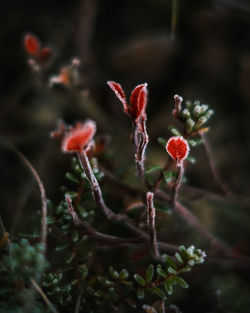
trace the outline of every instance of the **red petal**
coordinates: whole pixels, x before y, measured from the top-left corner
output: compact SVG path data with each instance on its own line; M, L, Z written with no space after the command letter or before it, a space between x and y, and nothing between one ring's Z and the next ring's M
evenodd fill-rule
M66 135L63 140L62 145L62 151L65 152L81 152L93 137L96 131L96 124L93 120L89 120L84 123L78 123L75 128L72 128Z
M134 90L132 91L130 99L131 109L130 108L131 114L133 119L136 120L142 115L144 115L147 101L147 83L136 86Z
M25 37L24 42L26 52L32 56L37 56L40 52L40 43L38 39L33 35L29 34L28 33Z
M113 91L121 102L122 102L124 110L125 113L128 114L128 108L125 95L123 90L120 84L117 83L113 81L108 81L107 83L109 86Z
M181 161L185 159L187 156L189 151L189 147L187 142L183 137L179 136L172 136L168 141L166 147L167 151L173 159L177 161Z

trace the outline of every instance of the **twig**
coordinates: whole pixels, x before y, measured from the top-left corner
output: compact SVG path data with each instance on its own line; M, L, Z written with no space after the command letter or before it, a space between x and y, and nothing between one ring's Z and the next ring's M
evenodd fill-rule
M230 194L230 192L228 188L223 181L217 169L212 156L211 148L205 134L204 133L200 133L200 136L202 140L206 156L214 179L217 185L224 195L226 195Z
M135 161L137 166L138 175L143 183L146 183L145 178L145 170L144 166L145 156L145 151L149 140L146 128L146 118L141 117L141 120L137 123L141 123L138 125L136 125L136 129L135 131L137 135L137 141L135 141L136 149L135 157Z
M40 191L41 199L42 212L41 225L41 243L43 244L44 248L44 254L46 253L47 243L47 201L45 189L43 184L36 170L27 158L16 148L10 143L1 141L5 145L17 154L24 163L28 169L29 169L38 185Z
M174 207L176 206L176 202L178 197L178 195L182 180L184 173L184 167L182 162L179 167L178 165L178 174L173 188L173 192L172 196L171 201L172 206Z
M96 203L99 207L108 220L116 222L122 222L132 231L140 237L144 238L148 237L146 233L145 233L137 227L134 224L126 215L122 214L117 214L110 210L106 205L103 198L101 189L97 180L95 177L88 159L87 155L85 151L82 151L82 153L77 153L80 164L86 175L91 187L94 199Z
M159 258L160 256L157 243L157 238L155 226L155 220L156 214L153 199L154 201L154 193L150 192L149 191L146 195L147 205L147 223L149 232L150 240L150 244L153 256L156 258Z
M40 295L49 308L52 312L57 313L57 311L46 295L37 283L33 278L31 278L31 282L34 287Z

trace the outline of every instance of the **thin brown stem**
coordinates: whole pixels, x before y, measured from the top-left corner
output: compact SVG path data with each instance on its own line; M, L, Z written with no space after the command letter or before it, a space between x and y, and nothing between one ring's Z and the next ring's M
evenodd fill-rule
M135 142L136 147L135 160L139 177L144 184L146 184L145 177L145 170L144 166L145 158L145 153L147 145L149 141L149 140L146 128L146 120L145 118L141 118L141 119L136 126L135 132L137 139Z
M110 210L105 203L103 197L101 189L99 184L93 173L91 166L86 153L85 151L82 151L82 153L78 153L78 157L80 164L86 175L91 187L93 196L96 203L108 220L116 222L122 222L132 231L140 237L145 238L147 238L147 234L145 233L137 227L136 226L126 215L122 214L117 214Z
M171 201L172 206L175 207L176 205L177 200L179 191L180 189L181 184L184 173L184 167L182 162L179 167L178 165L178 172L176 180L173 188L173 192L172 196Z
M228 188L225 184L218 171L215 164L212 154L211 148L206 136L204 133L200 133L200 136L202 140L205 152L208 162L210 168L215 182L224 195L228 195L230 192Z
M152 254L155 258L159 258L160 256L158 247L157 242L157 236L155 227L155 223L156 211L154 205L154 193L150 192L148 192L146 196L147 206L147 220L149 235L150 239L150 243Z
M49 308L52 312L57 313L57 311L51 302L43 291L37 283L33 278L31 278L31 282L33 286L40 295Z

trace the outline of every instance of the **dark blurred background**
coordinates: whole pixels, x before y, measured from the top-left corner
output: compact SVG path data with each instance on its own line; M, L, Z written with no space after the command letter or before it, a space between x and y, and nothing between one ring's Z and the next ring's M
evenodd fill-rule
M133 168L133 150L128 145L130 124L119 103L106 84L107 79L121 83L128 95L137 84L147 82L149 91L148 116L148 130L151 141L148 150L148 164L163 164L166 154L157 143L157 136L170 137L169 125L174 123L171 116L174 94L178 93L186 100L198 100L211 106L216 112L211 121L211 128L208 135L213 151L214 159L223 178L234 193L245 197L249 194L250 120L250 0L177 0L175 33L171 35L173 1L167 0L93 0L13 1L0 0L0 120L1 152L0 172L1 176L1 205L8 230L19 225L23 207L30 212L39 209L39 193L34 190L31 176L14 153L9 150L5 143L10 142L25 154L38 171L44 183L49 198L60 199L61 195L59 187L64 181L65 172L69 165L69 157L61 155L58 143L50 139L49 132L55 128L56 121L61 118L70 123L90 117L97 121L99 134L109 136L108 147L116 157L113 165L116 170L121 166ZM218 225L217 232L236 245L242 245L244 252L249 253L249 215L244 200L223 205L219 202L206 204L210 213L201 212L198 204L196 210L211 227ZM43 44L52 47L53 55L41 81L37 80L27 63L28 59L24 49L23 40L26 33L34 33ZM188 182L192 185L217 191L202 150L196 147L192 153L198 160L197 164L188 166L187 172ZM71 62L74 56L81 60L79 86L72 88L50 88L48 82L50 77L59 73L60 69ZM230 230L223 232L219 223L225 220ZM237 237L232 230L237 228L242 225ZM213 222L214 214L219 214L219 221ZM227 208L231 215L225 217Z

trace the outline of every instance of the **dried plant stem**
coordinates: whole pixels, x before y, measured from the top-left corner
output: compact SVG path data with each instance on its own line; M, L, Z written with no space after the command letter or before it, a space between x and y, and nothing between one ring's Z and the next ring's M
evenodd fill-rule
M31 278L31 282L33 286L40 295L49 308L52 312L57 313L57 311L46 295L37 283L33 278Z
M178 165L178 172L176 180L173 188L173 192L172 196L171 201L172 206L174 207L176 206L176 202L178 197L178 195L180 188L182 180L184 173L184 167L182 162L179 167Z
M160 256L157 241L157 236L155 227L155 223L156 211L154 205L154 193L150 192L149 191L146 195L147 207L147 223L149 232L150 242L150 243L152 254L155 258L159 258Z
M200 133L200 136L202 140L205 152L208 162L210 168L215 181L220 190L222 191L224 195L228 195L230 192L228 188L223 181L217 169L212 156L211 148L205 134L204 133Z
M138 175L142 182L146 184L145 177L145 170L144 166L145 158L145 151L149 140L146 128L146 119L142 118L139 125L136 125L135 132L135 137L138 139L135 139L136 151L135 156L135 160L137 168Z
M91 166L85 151L83 149L82 153L77 153L80 164L86 175L91 187L94 199L96 203L99 207L108 220L116 222L122 222L132 231L140 237L145 238L147 238L147 234L134 225L134 224L126 215L122 214L117 214L110 210L106 205L104 201L101 189L99 184L93 173Z

